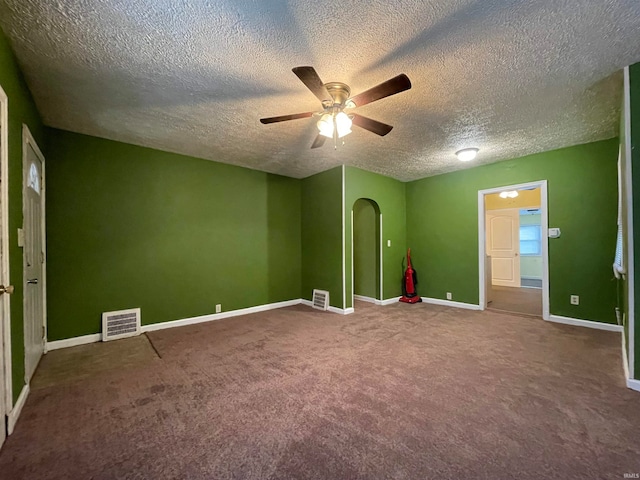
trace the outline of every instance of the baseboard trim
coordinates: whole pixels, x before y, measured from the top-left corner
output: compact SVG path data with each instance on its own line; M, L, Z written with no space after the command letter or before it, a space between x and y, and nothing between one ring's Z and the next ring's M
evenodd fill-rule
M625 380L628 380L630 377L629 372L628 357L627 359L626 340L624 330L621 332L622 346L622 351L623 369Z
M194 317L146 325L141 326L141 333L153 331L219 320L227 318L255 313L296 305L301 303L300 299L279 302L225 312ZM101 334L91 334L83 336L49 342L46 343L46 350L49 351L81 345L99 342L102 338Z
M422 297L423 302L438 305L451 307L472 310L481 310L481 307L479 305L453 301L427 297Z
M618 332L623 332L623 326L619 325L605 323L587 320L573 318L555 315L550 315L547 321L564 324L602 330Z
M354 308L352 308L342 309L337 307L329 306L327 310L328 312L344 315L351 314L355 312ZM314 306L313 305L312 301L306 299L302 299L298 302L306 306L310 307Z
M11 412L9 412L7 425L8 435L11 435L13 432L16 424L30 392L30 388L29 384L23 386L22 390Z
M196 324L219 320L227 318L272 310L296 305L301 303L300 299L285 301L262 305L224 312L194 317L171 321L156 323L142 326L141 330L143 333L147 332Z
M353 297L356 300L358 300L378 305L382 305L382 302L379 300L371 297L360 295L354 294Z
M627 379L627 387L632 390L640 392L640 380L631 379Z
M399 297L395 297L387 299L381 301L380 304L384 306L393 304L398 303L401 296L397 296Z
M353 307L343 309L331 306L329 306L328 309L329 312L335 313L343 315L353 314L355 310L354 309Z
M46 344L46 348L47 352L50 351L65 348L81 345L98 342L102 340L101 334L91 334L78 337L48 342Z

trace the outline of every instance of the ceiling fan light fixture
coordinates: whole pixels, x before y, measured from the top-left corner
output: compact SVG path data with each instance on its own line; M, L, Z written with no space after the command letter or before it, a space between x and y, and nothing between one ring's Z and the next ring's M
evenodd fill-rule
M352 120L350 119L348 115L343 112L341 112L336 115L335 120L337 133L339 139L351 133Z
M328 114L324 114L321 118L317 123L317 126L319 130L319 134L329 138L333 138L334 127L333 123L333 119L332 115Z
M479 149L474 147L472 148L468 148L462 149L456 152L456 155L460 161L466 162L475 159L479 151Z

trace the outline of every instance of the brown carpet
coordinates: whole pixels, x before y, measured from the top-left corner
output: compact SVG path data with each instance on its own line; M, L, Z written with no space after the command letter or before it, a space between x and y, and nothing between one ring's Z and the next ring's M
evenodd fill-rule
M114 363L114 369L97 370L93 376L40 384L31 393L15 431L0 453L1 479L395 479L621 479L625 473L640 472L640 395L625 388L620 357L620 335L493 312L475 312L424 304L380 306L357 303L355 314L345 317L300 306L148 334L162 358L142 358L138 365ZM36 375L48 376L46 361ZM69 355L70 351L53 351L48 356Z
M492 301L487 306L491 309L542 317L542 290L535 288L519 288L499 286L491 286L491 292L490 297Z

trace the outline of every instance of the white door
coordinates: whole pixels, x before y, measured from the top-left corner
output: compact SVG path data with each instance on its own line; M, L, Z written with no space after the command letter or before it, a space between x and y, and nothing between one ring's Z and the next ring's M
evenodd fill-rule
M29 382L39 362L44 350L45 327L44 292L45 279L43 274L45 257L44 253L43 210L43 157L30 134L25 134L26 140L22 146L25 150L24 159L24 185L23 189L24 213L24 328L25 344L25 382Z
M497 210L487 211L486 216L487 248L487 254L491 256L492 285L514 287L521 287L520 270L519 241L519 209Z

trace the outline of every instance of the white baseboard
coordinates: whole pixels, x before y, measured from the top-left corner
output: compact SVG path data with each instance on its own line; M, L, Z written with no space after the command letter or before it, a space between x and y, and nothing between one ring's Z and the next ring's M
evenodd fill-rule
M331 306L329 306L328 309L329 312L345 315L351 314L355 311L353 307L343 309Z
M623 326L619 325L586 320L560 316L556 315L550 315L548 321L564 324L602 330L619 332L623 332Z
M379 300L371 297L360 295L354 294L353 297L356 300L364 301L365 302L372 303L377 305L381 305L383 303Z
M457 308L473 310L481 310L481 307L479 305L453 301L426 297L422 297L422 301L426 303Z
M338 314L345 315L354 313L354 308L352 308L342 309L337 307L329 306L327 311ZM313 305L312 301L306 299L302 299L298 302L306 306L312 307Z
M16 402L11 411L8 415L8 423L7 425L8 435L12 434L19 417L28 397L30 390L29 384L23 386L23 388Z
M381 301L380 304L384 306L394 304L399 302L400 296L396 297L395 297L387 299Z
M398 302L401 297L400 296L387 299L383 300L380 300L365 296L357 295L354 294L354 299L376 304L377 305L384 306L393 304Z
M143 325L141 329L143 333L146 332L178 327L213 321L219 320L232 317L261 312L296 305L301 303L300 299L285 301L262 305L224 312L171 321L156 323L147 325Z
M621 333L622 345L622 352L623 370L625 379L628 380L630 376L629 373L629 368L627 355L625 334L624 329Z
M101 334L91 334L78 337L48 342L46 344L46 350L49 351L86 344L93 343L101 341Z
M152 324L142 326L140 331L145 332L177 327L212 321L237 316L260 312L296 305L301 303L300 299L279 302L214 314ZM47 342L46 347L47 351L87 344L101 341L101 334L92 334L83 336L49 342Z
M627 379L627 387L635 391L639 391L640 393L640 380L631 379Z

